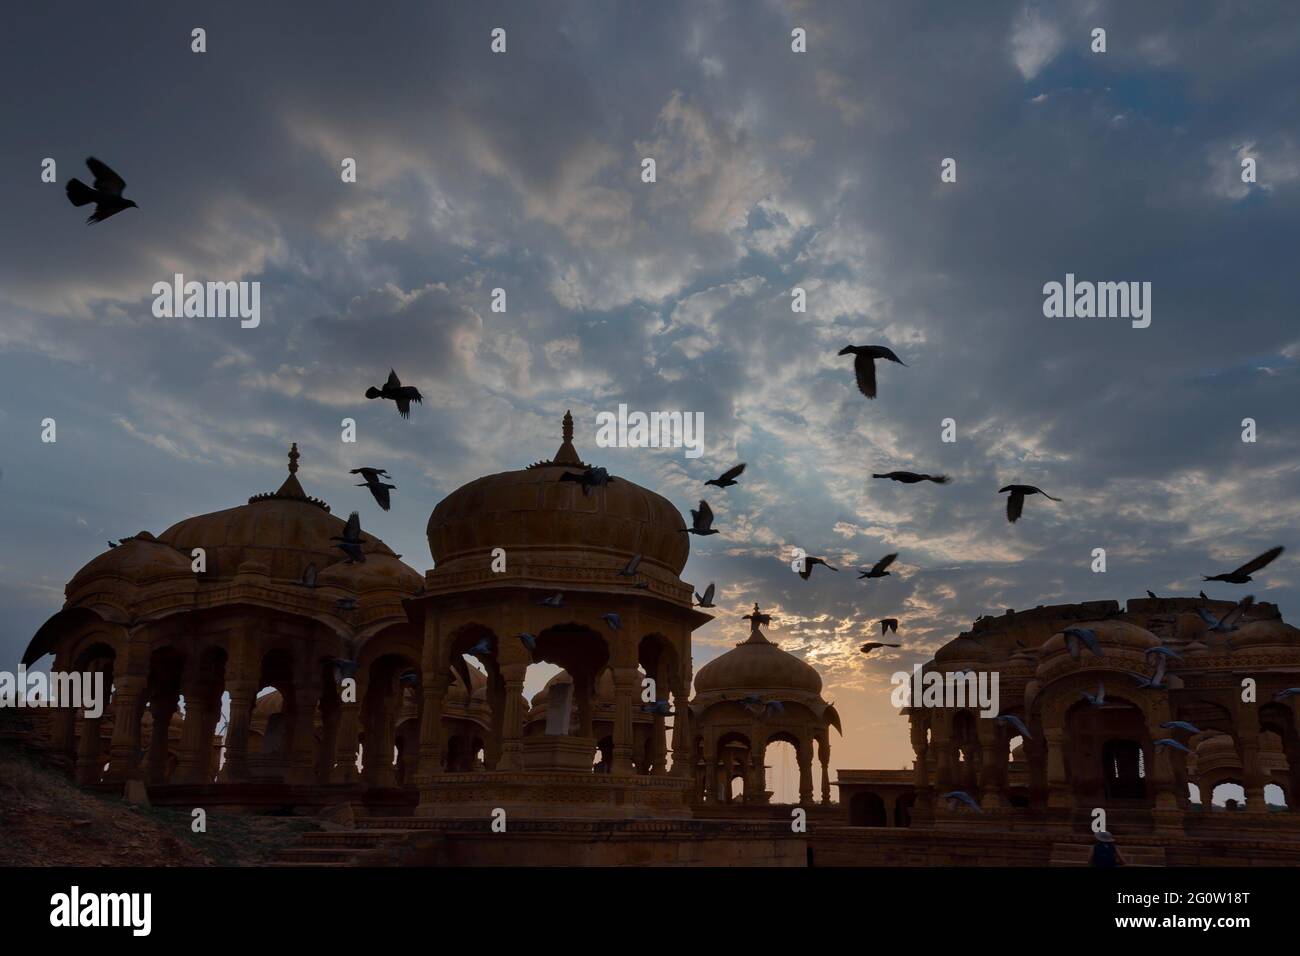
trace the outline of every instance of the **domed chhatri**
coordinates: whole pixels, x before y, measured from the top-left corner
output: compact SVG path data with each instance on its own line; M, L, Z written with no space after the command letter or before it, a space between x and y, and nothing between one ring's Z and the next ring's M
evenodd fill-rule
M625 590L629 578L617 575L634 555L641 555L640 580L666 598L690 605L690 590L677 579L690 553L681 513L667 499L620 476L594 489L561 478L565 473L578 474L587 468L573 445L573 419L567 412L563 424L563 441L553 458L521 469L478 478L452 492L433 509L426 531L435 567L428 580L429 588L461 587L508 578L580 585L606 585ZM507 563L504 572L490 570L493 550L504 549Z
M794 745L799 769L799 802L813 803L812 759L814 743L821 766L821 800L830 802L829 760L831 727L842 730L836 710L821 697L822 679L812 666L778 647L760 629L771 621L756 604L748 619L751 627L748 638L700 669L695 680L696 694L690 706L697 729L697 800L706 804L769 803L773 792L766 790L765 755L768 745L779 740Z

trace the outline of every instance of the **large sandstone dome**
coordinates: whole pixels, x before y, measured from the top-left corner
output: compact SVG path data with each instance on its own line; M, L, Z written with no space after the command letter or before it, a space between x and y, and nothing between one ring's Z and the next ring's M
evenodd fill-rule
M584 495L581 484L560 480L563 473L581 473L586 467L572 444L572 416L565 414L563 444L551 461L476 479L449 494L434 509L426 526L430 550L438 570L488 567L493 549L504 548L508 561L579 567L591 566L590 554L604 552L623 562L635 554L642 554L642 570L652 574L656 566L676 579L687 561L689 547L681 514L667 499L620 476Z

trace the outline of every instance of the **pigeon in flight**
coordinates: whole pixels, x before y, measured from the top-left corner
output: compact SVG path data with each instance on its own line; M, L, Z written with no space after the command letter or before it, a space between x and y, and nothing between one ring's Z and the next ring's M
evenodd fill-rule
M1149 588L1146 592L1149 598L1153 600L1159 600L1159 597L1152 591Z
M854 368L858 387L862 394L869 399L875 399L877 392L875 362L876 358L885 359L906 366L891 349L883 346L855 346L849 345L840 350L839 355L853 354L855 358Z
M898 628L898 620L895 618L887 618L880 621L881 633L882 636L892 631L895 634L897 634Z
M1090 705L1098 707L1103 706L1105 702L1105 693L1104 682L1099 682L1098 689L1096 695L1089 694L1085 692L1082 693L1082 698L1087 701Z
M417 388L413 386L403 386L394 370L390 368L390 374L383 388L368 387L365 393L366 399L385 399L394 401L400 416L404 419L410 419L410 402L422 403L422 396Z
M1208 601L1210 600L1202 589L1199 593L1200 599Z
M652 703L643 704L640 710L658 716L672 716L672 712L670 708L670 701L666 698L661 698Z
M529 653L533 660L536 661L536 637L530 633L525 632L521 632L517 637Z
M942 485L950 483L951 479L944 475L921 474L904 471L892 471L884 474L873 473L872 478L877 479L888 479L907 484L913 484L927 481Z
M949 800L949 810L955 809L957 801L964 804L972 809L976 812L982 812L982 808L979 805L969 794L964 791L952 791L942 794L942 799Z
M1167 689L1162 680L1164 675L1161 671L1160 665L1158 664L1156 674L1149 678L1137 673L1130 673L1129 676L1133 678L1139 687L1163 690Z
M1077 660L1080 656L1080 644L1085 645L1096 657L1104 656L1104 652L1100 645L1096 633L1090 629L1078 627L1069 627L1062 632L1065 637L1067 648L1072 658Z
M359 663L355 660L335 657L328 659L327 663L332 664L334 671L335 681L340 683L343 679L354 678L359 668Z
M1187 754L1193 753L1189 748L1173 738L1161 738L1153 741L1153 745L1157 748L1163 746L1169 747Z
M294 585L310 588L316 587L316 583L318 571L315 563L310 563L303 572L302 580L298 582L293 582Z
M696 592L695 597L698 602L697 606L703 608L710 608L715 607L713 600L715 592L715 583L711 582L702 594Z
M1278 546L1268 550L1240 567L1230 572L1211 576L1203 576L1205 581L1218 581L1235 584L1243 584L1251 581L1254 573L1262 569L1278 557L1285 550L1283 546Z
M1300 695L1300 687L1291 687L1277 693L1273 697L1273 701L1283 701L1293 696Z
M603 487L616 480L610 476L604 467L590 467L581 473L565 472L558 479L563 482L575 482L580 483L584 497L588 496L592 488Z
M1176 729L1183 730L1193 735L1203 733L1203 731L1188 721L1177 720L1160 723L1160 727L1164 729Z
M617 613L612 612L602 615L602 619L607 623L611 630L616 631L621 630L621 618Z
M406 685L413 686L419 685L420 672L413 668L408 668L399 675L399 682Z
M722 474L717 478L706 481L705 485L713 485L721 488L725 488L737 484L735 479L745 471L746 463L740 463Z
M344 552L348 559L346 563L364 563L366 559L362 547L359 513L354 511L349 516L342 536L333 536L330 540L338 542L335 546Z
M801 578L805 580L809 579L814 565L822 565L831 571L838 572L838 569L830 565L823 558L807 556L803 562L803 568L798 573Z
M1221 618L1217 618L1207 610L1203 608L1196 609L1199 616L1208 625L1211 632L1220 633L1226 633L1237 630L1241 619L1254 602L1254 595L1249 595L1244 598Z
M623 569L618 572L618 576L623 576L636 577L638 567L642 560L642 554L638 553L633 556L628 562Z
M711 527L714 519L713 512L706 501L700 500L698 509L691 509L692 521L692 528L678 530L683 532L702 536L720 533Z
M1026 739L1032 739L1032 735L1029 731L1027 727L1019 717L1011 714L1000 715L995 718L996 722L1012 727L1018 734Z
M77 178L70 179L66 186L66 194L70 202L77 208L95 202L96 209L86 220L86 224L99 223L127 208L138 208L134 201L124 199L121 195L126 185L120 176L105 164L90 156L85 162L94 176L94 187L89 187Z
M537 603L541 606L545 606L555 608L559 608L563 606L563 596L561 592L554 595L543 599Z
M396 489L395 485L380 481L380 476L391 477L385 470L365 467L350 470L352 474L362 474L364 481L356 487L367 487L382 510L386 511L390 509L391 500L389 492Z
M898 553L892 553L884 556L869 569L859 569L858 579L865 579L880 578L888 576L892 573L886 570L898 557Z
M999 489L999 493L1010 492L1007 502L1007 518L1009 522L1014 523L1019 519L1022 513L1026 495L1040 494L1052 501L1061 501L1061 499L1051 496L1034 486L1017 484L1011 484Z
M859 648L860 652L868 655L873 651L882 647L897 648L901 647L901 644L895 643L887 643L872 641L865 643Z
M490 656L492 652L490 640L488 637L484 636L471 647L463 653L477 657L486 656Z
M751 621L751 626L755 628L763 626L770 626L771 620L770 615L760 612L757 604L755 604L753 612L751 614L743 616L742 619Z

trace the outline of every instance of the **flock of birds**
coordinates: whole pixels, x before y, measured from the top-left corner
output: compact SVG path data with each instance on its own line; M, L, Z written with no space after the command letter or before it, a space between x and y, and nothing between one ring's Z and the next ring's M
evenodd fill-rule
M85 162L94 177L92 187L73 177L66 185L66 196L76 208L92 204L96 207L85 223L96 224L138 204L122 196L127 183L104 162L90 156ZM857 387L867 399L875 400L878 391L876 361L883 360L908 367L889 347L847 345L837 354L853 356ZM365 398L392 401L402 419L410 419L412 403L423 403L419 388L403 384L393 368L383 386L366 388ZM1230 634L1239 628L1255 598L1247 596L1220 618L1205 608L1196 609L1212 633L1224 635L1226 647L1233 651ZM341 534L331 539L349 564L366 562L359 512L352 511ZM383 468L364 466L353 469L381 509L388 512L395 485L384 480L393 477ZM1208 576L1203 580L1243 585L1285 551L1278 545L1232 571ZM1001 487L997 493L1006 495L1006 519L1013 524L1022 516L1026 498L1036 494L1055 502L1062 501L1033 485L1013 483ZM1153 675L1130 674L1139 686L1164 690L1167 662L1182 657L1173 649L1162 646L1148 649L1146 658L1155 662ZM579 484L584 496L617 480L603 467L589 467L580 472L565 471L558 480ZM1093 629L1072 626L1063 632L1069 653L1077 660L1084 649L1100 657L1105 653ZM697 508L689 510L693 521L682 532L699 536L719 534L709 502L701 499ZM949 476L898 470L872 474L873 478L906 484L951 484ZM748 697L738 700L742 706L761 717L784 712L781 701ZM867 568L859 569L859 581L885 578L898 553L889 553ZM703 484L722 490L736 485L747 466L742 462ZM650 587L636 571L643 557L638 553L618 574L633 579L633 587L643 589ZM820 556L805 556L799 576L807 582L816 566L839 572ZM355 675L358 662L352 657L331 659L337 679ZM452 667L469 697L473 690L464 656L455 655ZM1005 713L995 719L1028 739L1030 731L1017 716ZM980 811L978 803L962 790L943 794L951 806L960 802ZM494 653L490 638L484 637L464 653L478 658ZM695 593L698 608L714 608L715 583L710 583L703 593ZM670 717L669 700L659 699L642 707L645 712ZM1203 732L1186 721L1170 721L1161 727L1194 735ZM1188 747L1172 736L1153 741L1153 745L1191 753ZM536 661L537 637L523 632L516 637ZM1081 695L1091 706L1105 705L1105 683L1099 683L1097 693ZM859 649L865 655L883 647L898 648L902 644L868 640ZM898 633L898 618L881 619L880 637ZM303 574L302 586L315 588L317 569L312 563ZM620 615L610 611L602 617L610 630L621 630ZM538 601L540 606L562 608L562 592ZM744 619L770 624L770 616L760 614L757 607ZM1278 701L1300 694L1300 687L1291 687L1274 695ZM402 683L418 683L418 673L410 669L399 676ZM337 603L341 610L355 610L356 598L341 598ZM110 549L119 544L109 540ZM1202 589L1200 598L1209 600Z

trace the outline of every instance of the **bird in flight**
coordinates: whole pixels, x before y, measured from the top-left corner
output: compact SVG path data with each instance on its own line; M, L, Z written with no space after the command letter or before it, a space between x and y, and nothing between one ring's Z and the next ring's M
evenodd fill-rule
M1104 656L1104 652L1100 645L1095 631L1087 628L1077 627L1068 627L1062 632L1065 638L1067 649L1073 659L1077 660L1080 656L1080 644L1087 647L1096 657Z
M692 521L692 527L685 529L677 529L681 532L704 536L720 533L711 527L714 519L713 512L706 501L700 500L698 509L691 509Z
M1012 727L1018 734L1026 739L1032 739L1032 735L1027 727L1019 717L1011 714L1004 714L996 717L995 722L1003 724Z
M711 582L702 594L696 592L695 597L698 602L697 607L708 608L715 607L713 600L715 592L715 583Z
M1149 588L1146 592L1149 598L1153 600L1159 600L1158 596L1152 591Z
M1239 623L1254 602L1254 595L1248 595L1221 617L1217 618L1204 608L1198 608L1197 613L1209 627L1209 631L1217 633L1227 633L1238 629Z
M957 801L964 804L977 812L982 812L982 808L979 805L969 794L964 791L950 791L942 795L943 799L950 801L948 806L950 810L955 809Z
M1187 754L1193 753L1189 748L1173 738L1161 738L1153 741L1153 745L1157 748L1163 746L1169 747Z
M746 463L740 463L722 474L717 478L706 481L705 485L713 485L721 488L725 488L737 484L736 480L744 471L746 467Z
M559 608L563 606L563 596L561 592L554 595L543 599L537 603L541 606L545 606L555 608Z
M579 482L585 498L593 487L604 487L615 480L604 467L591 467L581 473L565 472L558 479L563 482Z
M1210 576L1203 576L1205 581L1220 581L1225 583L1242 584L1250 582L1254 573L1262 569L1278 557L1285 550L1282 545L1272 548L1231 572Z
M887 618L880 621L881 633L882 636L892 631L895 634L897 634L898 628L898 620L895 618Z
M602 615L602 618L612 630L617 631L621 629L621 618L616 612L610 612Z
M1161 728L1166 729L1176 729L1183 730L1193 735L1203 733L1203 731L1190 722L1179 720L1171 720L1160 724Z
M891 553L883 557L878 561L869 569L859 569L858 579L864 579L881 578L885 576L889 576L891 572L886 570L898 557L898 553Z
M66 195L73 205L79 207L92 203L96 205L95 211L86 219L86 224L101 222L126 208L138 208L134 201L124 199L121 195L126 185L120 176L107 165L91 156L85 162L94 175L94 187L89 187L77 178L70 179L66 187Z
M838 569L830 565L823 558L810 556L804 558L803 567L798 573L801 578L805 580L809 579L814 565L821 565L834 572L838 572Z
M391 477L385 470L367 467L351 469L351 474L362 474L364 481L356 487L367 487L382 510L389 511L391 502L389 492L396 489L396 485L380 482L380 476Z
M999 493L1011 492L1007 502L1007 520L1012 523L1018 520L1022 513L1026 495L1040 494L1052 501L1061 501L1061 499L1052 497L1035 486L1016 484L1011 484L999 489Z
M771 622L771 617L767 614L761 613L756 602L752 614L743 616L742 619L751 621L752 628L756 629L761 626L769 626Z
M902 647L899 643L886 643L873 641L869 641L860 646L859 651L864 654L870 654L875 650L883 647L896 648Z
M1099 682L1098 689L1096 695L1089 694L1086 692L1082 692L1082 698L1087 701L1090 705L1099 707L1105 705L1105 693L1104 682Z
M413 386L403 386L395 371L390 368L390 375L382 388L368 387L365 393L366 399L385 399L394 401L400 416L404 419L409 419L411 401L422 403L422 397L418 389Z
M347 558L347 563L364 563L366 559L362 547L359 513L354 511L349 516L342 536L333 536L331 540L337 542L336 547L343 551Z
M868 399L875 399L877 392L875 361L878 357L906 366L891 349L883 346L855 346L849 345L840 350L839 355L853 354L855 358L855 372L858 388Z
M873 473L872 478L877 479L888 479L907 484L913 484L927 481L942 485L950 483L950 478L944 475L921 474L905 471L892 471L884 474Z
M638 568L643 558L642 554L636 553L617 574L621 576L636 577Z

